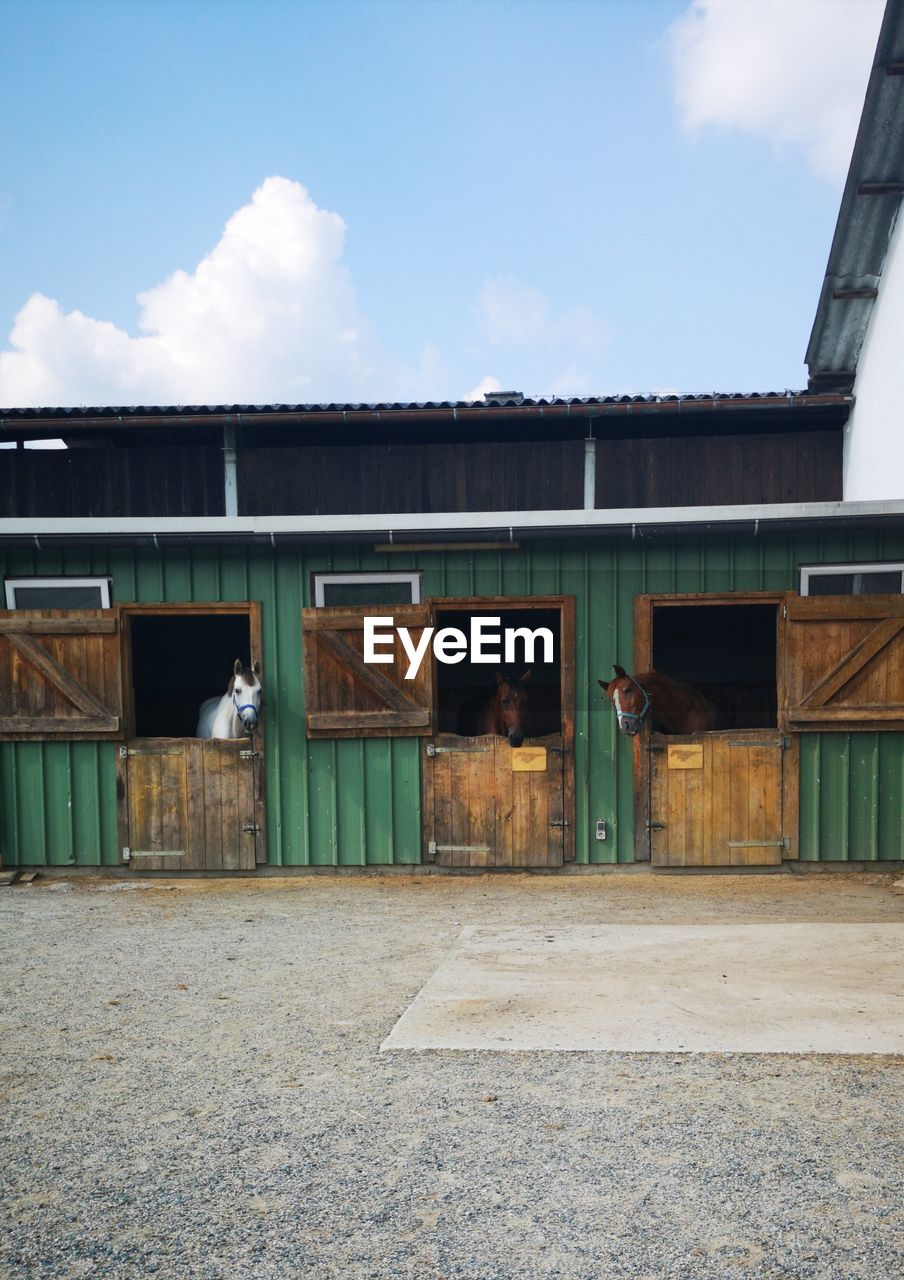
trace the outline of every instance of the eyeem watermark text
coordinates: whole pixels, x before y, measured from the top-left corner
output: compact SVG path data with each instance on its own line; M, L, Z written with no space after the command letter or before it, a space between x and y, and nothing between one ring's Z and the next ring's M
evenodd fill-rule
M549 628L501 627L501 616L477 616L470 618L470 630L468 634L456 627L424 627L416 642L407 627L394 628L394 617L368 617L364 619L364 662L376 664L392 664L395 656L385 648L394 649L396 631L409 662L405 680L414 680L431 643L436 659L447 664L455 664L468 659L471 664L503 665L524 661L528 666L537 662L550 663L554 661L554 636ZM537 645L542 645L542 658L535 657ZM523 652L517 652L518 640L523 641Z

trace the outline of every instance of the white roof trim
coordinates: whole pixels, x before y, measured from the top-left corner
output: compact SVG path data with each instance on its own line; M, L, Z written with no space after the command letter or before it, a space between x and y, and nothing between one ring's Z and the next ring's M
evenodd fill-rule
M69 535L77 537L199 535L255 536L349 534L390 537L397 534L491 532L509 536L515 529L524 533L550 531L630 530L638 526L709 526L752 522L767 525L774 522L839 520L904 516L904 498L895 500L650 508L495 512L358 514L354 515L222 516L88 517L0 519L0 537Z

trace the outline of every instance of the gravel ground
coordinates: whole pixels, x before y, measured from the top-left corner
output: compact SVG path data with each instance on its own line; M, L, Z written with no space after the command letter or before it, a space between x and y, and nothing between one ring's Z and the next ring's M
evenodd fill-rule
M901 921L904 905L887 874L817 876L365 877L129 882L83 878L2 889L2 1132L3 1276L61 1280L81 1276L280 1280L288 1277L543 1280L886 1280L904 1274L904 1181L900 1153L902 1060L887 1057L436 1052L379 1054L379 1043L466 925L763 921Z

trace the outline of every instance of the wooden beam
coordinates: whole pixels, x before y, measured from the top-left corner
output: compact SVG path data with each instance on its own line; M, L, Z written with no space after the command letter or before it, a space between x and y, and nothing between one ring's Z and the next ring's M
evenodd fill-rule
M0 617L0 634L12 635L17 634L114 634L118 628L118 618L87 618L81 615L76 618L36 618L26 617L19 619L14 616Z

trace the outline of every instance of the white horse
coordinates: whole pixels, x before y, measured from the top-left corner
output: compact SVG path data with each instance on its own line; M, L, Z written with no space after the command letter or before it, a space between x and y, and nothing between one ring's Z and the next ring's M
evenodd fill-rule
M227 691L223 696L210 698L204 701L200 709L196 737L207 739L232 739L252 735L257 727L261 712L262 698L262 687L259 680L260 664L256 660L250 668L244 667L238 658L234 665L234 674L230 679Z

